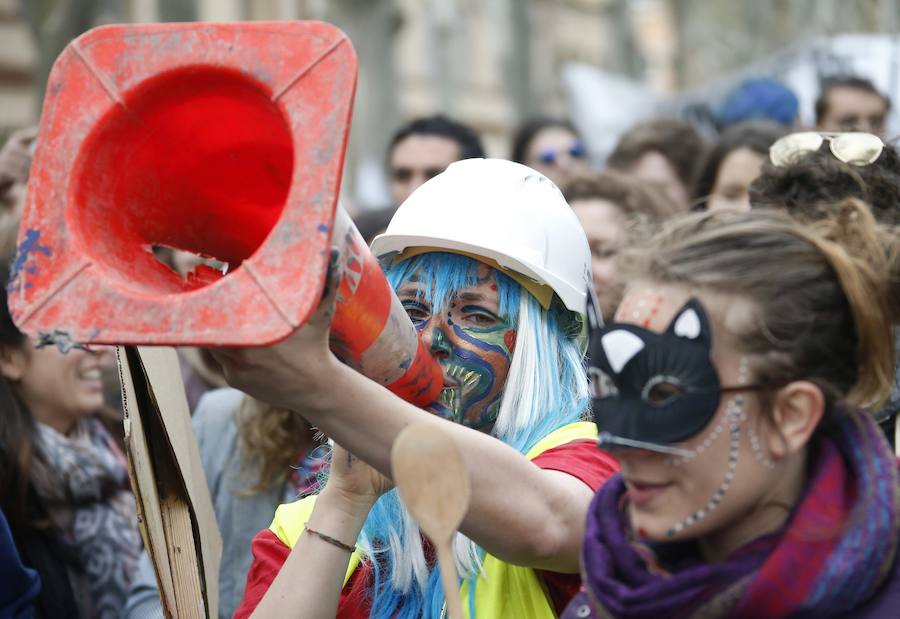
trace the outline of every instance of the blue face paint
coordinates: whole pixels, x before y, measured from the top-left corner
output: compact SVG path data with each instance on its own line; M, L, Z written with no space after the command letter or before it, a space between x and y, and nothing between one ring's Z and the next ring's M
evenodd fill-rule
M444 371L444 387L437 402L429 406L429 410L440 416L476 429L489 429L496 419L511 361L515 340L515 330L510 319L498 315L499 297L492 270L484 265L479 265L477 284L456 291L445 310L434 314L427 302L418 297L415 290L401 292L401 301Z

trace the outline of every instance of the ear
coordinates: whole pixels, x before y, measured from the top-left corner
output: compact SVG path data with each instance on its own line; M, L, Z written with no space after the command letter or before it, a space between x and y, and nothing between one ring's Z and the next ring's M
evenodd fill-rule
M15 382L21 380L24 375L27 368L27 360L26 353L22 348L4 345L0 345L0 375L9 380Z
M810 381L796 381L789 384L778 391L774 398L772 420L775 431L770 433L768 440L769 451L775 459L779 459L792 455L800 451L806 446L824 414L825 398L820 388Z
M692 297L676 314L667 328L666 333L692 341L702 343L706 346L707 350L711 349L712 337L708 318L702 305L698 299Z

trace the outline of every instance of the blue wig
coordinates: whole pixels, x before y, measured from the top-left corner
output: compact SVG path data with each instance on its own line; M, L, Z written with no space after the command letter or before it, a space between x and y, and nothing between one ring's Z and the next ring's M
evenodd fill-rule
M588 391L577 327L573 331L567 311L558 303L545 311L532 295L524 291L519 284L499 271L493 271L500 298L499 313L517 326L516 344L499 412L491 434L524 454L540 440L558 428L582 419L587 408ZM373 565L372 616L379 619L439 617L445 601L438 570L431 568L425 556L420 532L394 490L381 497L372 508L363 529L360 546L366 559ZM387 277L395 290L416 275L419 295L431 305L434 312L444 311L456 291L477 284L477 260L459 254L432 252L384 265ZM453 548L459 573L471 580L469 595L473 596L485 552L463 535L457 534ZM474 601L469 598L470 616L474 617Z

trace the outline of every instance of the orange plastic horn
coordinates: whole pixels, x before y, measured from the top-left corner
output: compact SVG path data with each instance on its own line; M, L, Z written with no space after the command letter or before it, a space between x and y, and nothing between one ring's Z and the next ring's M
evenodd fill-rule
M19 328L36 336L79 343L221 346L258 346L282 340L304 323L319 304L331 252L335 215L356 82L356 56L346 36L333 26L315 22L255 22L220 24L152 24L99 27L81 36L64 49L50 73L9 291L10 309ZM202 264L185 278L154 257L158 247L185 251L227 264L227 274ZM401 377L367 362L368 355L347 358L388 385ZM385 364L406 364L410 346L397 346L405 352ZM359 334L345 328L341 341L353 343ZM409 366L426 367L431 358L420 357ZM359 292L358 311L367 306L365 293ZM432 360L432 367L418 377L438 375Z
M335 223L334 243L343 245L340 251L340 277L336 306L331 328L331 348L342 360L406 400L423 406L435 401L443 385L443 375L441 369L424 345L396 295L391 288L377 260L367 247L362 237L343 210L339 208Z

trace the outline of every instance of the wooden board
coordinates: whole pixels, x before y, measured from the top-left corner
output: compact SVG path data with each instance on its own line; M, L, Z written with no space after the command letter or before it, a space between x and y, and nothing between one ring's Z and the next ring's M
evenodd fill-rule
M130 473L137 504L142 536L155 569L164 611L167 617L192 618L217 617L219 563L221 554L221 541L191 421L175 349L158 347L117 347L117 358L122 382L126 444Z

